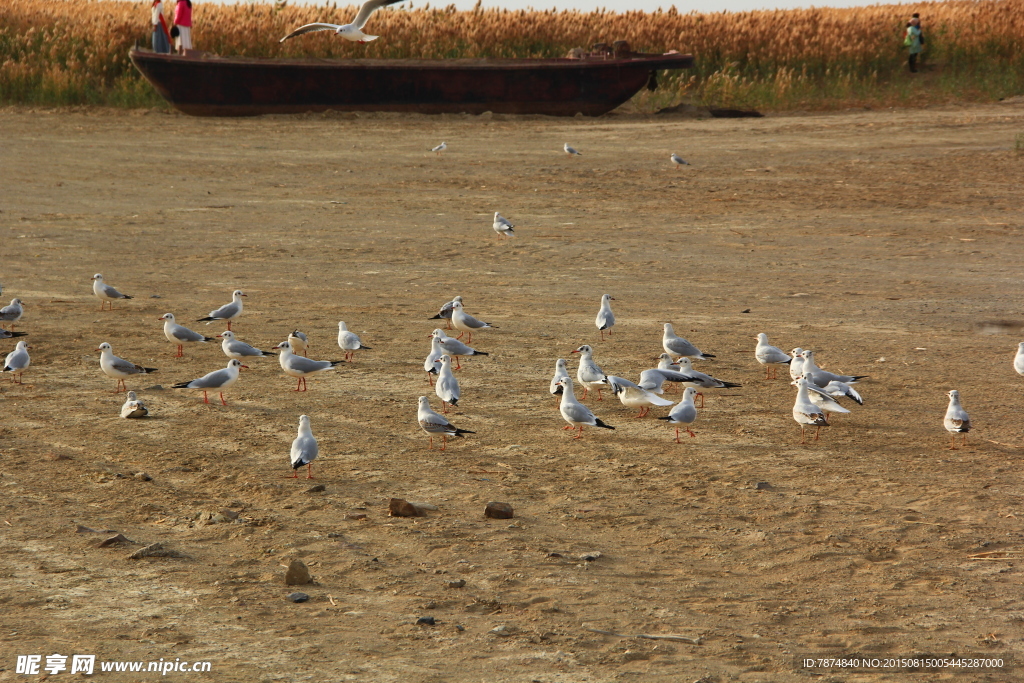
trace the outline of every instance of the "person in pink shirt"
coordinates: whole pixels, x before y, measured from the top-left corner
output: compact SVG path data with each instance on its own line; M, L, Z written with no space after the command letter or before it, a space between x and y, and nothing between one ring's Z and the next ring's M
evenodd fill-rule
M184 54L184 51L192 49L191 33L192 19L192 4L191 0L176 0L174 15L174 28L176 29L175 48L180 54Z

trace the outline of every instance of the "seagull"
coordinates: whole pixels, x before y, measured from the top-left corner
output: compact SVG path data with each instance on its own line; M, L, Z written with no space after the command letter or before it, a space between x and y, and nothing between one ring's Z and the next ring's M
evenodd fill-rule
M1015 371L1019 374L1024 375L1024 342L1020 342L1013 363Z
M659 356L659 367L643 371L640 376L639 386L656 394L664 394L663 385L665 381L680 383L699 381L697 377L683 373L679 364L673 363L670 355L664 353Z
M134 297L123 294L111 286L104 283L102 274L96 273L92 278L94 295L101 300L101 311L104 310L104 305L109 304L112 311L112 300L117 299L131 299Z
M588 345L583 345L570 353L580 353L581 357L577 372L577 378L585 389L582 400L585 400L589 390L596 390L598 394L598 401L603 400L601 393L601 386L607 384L607 377L601 368L594 361L592 357L592 348Z
M820 426L830 426L822 410L811 401L808 394L810 384L806 378L802 377L795 381L798 389L796 400L793 409L794 420L800 425L802 434L801 444L806 444L806 437L805 430L808 425L816 426L815 441L819 438Z
M464 333L468 333L468 337L467 342L471 343L473 330L485 329L489 328L498 329L487 323L479 320L464 312L462 302L453 302L453 307L451 321L453 326L461 332L456 339L461 339Z
M294 353L304 356L307 356L308 338L306 334L298 330L295 330L288 335L288 340Z
M679 436L679 424L690 425L697 419L697 412L694 402L694 397L697 392L695 388L691 387L685 387L681 401L675 406L672 409L667 417L660 417L657 419L669 421L669 423L677 425L676 430L676 443L680 443ZM688 426L684 428L691 437L695 437L695 434Z
M851 411L842 406L828 393L811 382L807 382L808 395L811 402L813 403L824 412L829 413L850 413ZM798 380L791 382L792 385L797 386Z
M690 386L696 388L737 388L741 386L740 384L723 381L697 371L693 370L691 360L687 357L678 358L681 373L690 376L690 381L683 381L683 386ZM700 407L703 408L703 394L698 392L702 399L702 403Z
M298 378L296 391L307 391L305 376L332 369L345 361L324 361L312 360L302 356L298 356L293 353L289 341L284 341L275 348L280 349L279 362L284 372L289 375Z
M462 296L455 296L453 300L446 303L442 306L437 315L430 318L430 320L439 319L443 319L447 320L447 329L451 329L451 322L453 307L456 302L462 303Z
M118 357L113 354L112 347L109 343L105 342L100 344L97 350L101 352L100 363L101 370L107 375L118 380L117 388L114 393L120 392L122 388L127 391L124 380L135 375L153 373L158 369L140 366Z
M623 378L615 376L607 376L607 382L611 387L613 392L624 406L638 409L638 414L633 418L641 418L647 415L653 406L663 407L672 405L672 401L667 400Z
M23 306L22 301L18 298L13 298L9 305L0 309L0 324L7 323L11 323L11 330L13 331L14 324L20 320L23 314Z
M511 237L515 236L513 231L514 225L508 220L501 216L499 212L495 212L492 227L499 237L503 235Z
M566 367L566 359L557 359L555 366L555 372L550 384L550 393L555 397L556 402L560 402L559 396L563 393L563 388L559 381L562 377L569 377Z
M265 352L237 339L232 331L226 331L216 336L223 339L220 347L227 357L240 360L250 357L266 357L276 355L272 352Z
M446 418L432 410L426 396L420 396L418 400L418 408L417 417L419 425L430 437L430 448L432 451L432 436L439 433L442 437L442 446L440 450L445 450L447 436L460 437L464 434L475 434L475 432L454 427Z
M664 323L663 346L666 353L674 354L678 356L685 356L700 359L715 358L714 354L704 354L695 346L685 339L676 335L673 327L671 323Z
M16 349L6 356L2 372L12 372L12 382L22 384L23 371L30 366L31 360L28 352L29 346L25 341L19 341L16 345Z
M441 367L439 372L437 381L434 385L435 392L438 397L442 399L443 412L447 414L447 405L457 406L460 395L460 388L457 380L452 373L451 364L451 357L445 354L440 357Z
M823 387L832 381L837 381L850 384L868 376L859 376L839 375L823 370L817 366L814 360L814 352L810 350L804 350L802 354L804 358L803 375L808 378L811 382L819 387Z
M444 352L456 359L457 364L456 371L462 367L459 361L459 356L489 355L488 353L479 351L469 346L454 338L444 336L438 338L438 342ZM439 330L434 331L435 337L439 331L443 335L443 331Z
M371 350L371 347L364 346L356 334L348 330L345 322L339 321L338 345L345 353L345 360L350 360L354 359L354 350Z
M210 312L209 316L197 320L200 321L205 321L209 324L214 321L221 320L227 320L228 330L231 330L231 321L235 319L242 313L243 305L241 297L248 296L240 290L235 290L232 295L232 302Z
M830 382L820 390L834 398L848 397L860 405L863 405L863 400L859 393L847 384L834 380Z
M760 333L756 336L758 341L755 350L755 359L766 368L766 380L777 378L777 375L772 373L772 369L777 371L777 368L771 368L770 365L788 364L794 359L777 347L771 346L768 342L768 336L764 333Z
M298 478L298 470L302 465L307 465L307 479L314 479L311 473L311 462L317 458L319 450L318 443L311 430L310 419L308 415L301 415L299 419L298 434L291 444L290 457L291 466L294 472L292 478Z
M148 415L148 410L142 401L138 400L136 393L130 390L127 394L125 403L121 406L120 416L123 418L141 418Z
M440 333L440 336L432 333L430 336L431 340L431 351L426 358L424 362L424 371L428 373L428 381L433 387L433 381L431 375L437 375L441 367L440 357L445 353L440 344L440 339L447 339L442 330L436 328L435 333Z
M802 348L796 347L790 353L793 359L790 364L789 370L792 380L796 380L804 374L803 371L804 361Z
M172 388L189 388L202 390L204 395L204 403L209 403L207 394L208 390L219 390L222 405L227 405L223 395L223 390L234 384L239 377L240 369L249 367L233 357L225 368L211 372L198 379L173 385Z
M322 31L333 30L338 35L352 42L365 43L375 40L380 36L367 35L360 30L365 26L371 15L379 8L396 3L403 0L367 0L362 6L354 19L351 23L343 25L324 23L313 23L305 25L293 31L280 40L282 43L291 38L308 33Z
M208 342L213 340L213 338L202 335L176 323L175 316L171 313L166 313L157 320L165 320L163 330L166 338L172 343L176 343L178 348L175 357L183 357L183 344L190 342Z
M559 408L563 418L569 425L562 429L577 429L579 433L573 438L578 439L582 436L583 426L594 426L614 430L615 427L608 425L596 418L590 409L578 402L574 395L572 379L567 376L560 379L559 383L564 388Z
M574 156L582 156L582 153L572 147L567 143L565 143L563 148L566 154L571 157Z
M674 153L670 155L670 160L674 165L677 170L681 168L682 165L689 165L689 163L676 154Z
M960 403L960 396L958 390L952 390L947 393L950 399L944 419L944 425L947 431L951 432L951 441L950 450L956 450L955 441L955 437L957 433L963 434L962 445L966 446L966 434L971 430L971 425L968 413L962 407Z
M440 156L442 152L444 152L447 148L446 142L442 141L442 143L432 148L430 151L435 153L436 155Z
M601 340L604 341L604 331L607 330L609 335L611 334L610 328L615 325L615 317L611 309L609 301L616 299L608 294L602 294L600 308L595 323L601 334Z

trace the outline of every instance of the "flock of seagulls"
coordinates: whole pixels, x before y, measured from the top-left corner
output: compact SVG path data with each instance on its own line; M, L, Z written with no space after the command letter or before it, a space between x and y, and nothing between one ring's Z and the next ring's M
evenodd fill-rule
M694 369L693 362L716 359L676 333L671 323L664 323L658 366L641 372L637 384L621 376L607 374L594 358L594 348L586 343L571 352L580 355L575 378L584 392L578 400L565 358L557 359L549 388L568 430L575 431L574 439L581 439L584 426L615 430L583 403L592 391L603 402L602 389L609 389L623 405L638 411L634 418L644 418L655 408L670 408L667 415L657 418L675 426L675 442L680 443L681 430L695 438L692 427L704 405L704 390L741 388L740 384L720 379ZM451 337L440 327L430 333L430 350L422 368L441 403L443 415L433 410L426 395L418 398L417 421L428 437L430 450L435 436L440 436L442 452L449 438L476 433L455 427L447 419L448 406L458 406L462 390L454 372L462 368L460 358L490 355L471 346L473 333L498 328L467 313L462 296L454 296L430 320L445 320L447 330L458 330L458 337ZM791 415L801 430L801 444L807 443L807 427L815 427L814 439L818 441L821 428L830 426L829 415L852 412L840 403L841 399L863 406L865 402L854 385L868 376L838 374L819 367L813 350L797 347L788 353L770 343L766 333L757 334L753 358L765 368L765 380L777 379L778 366L788 365L791 384L797 388ZM276 355L241 341L230 328L243 311L244 291L234 290L231 301L196 322L225 322L228 329L218 335L223 353L230 359L226 366L189 381L173 384L173 388L202 390L204 403L209 403L209 392L216 392L226 407L224 392L238 381L245 360ZM297 329L274 348L283 372L297 379L296 391L307 391L307 378L354 360L356 351L371 350L340 320L337 342L345 360L316 360L308 357L309 339ZM120 413L123 418L142 418L150 412L125 381L158 371L116 356L110 342L98 345L100 371L117 381L115 392L128 392ZM289 458L296 478L301 467L307 465L307 478L312 478L311 464L319 452L308 415L302 415ZM959 391L951 390L943 425L951 435L950 449L956 449L956 434L962 435L962 446L971 427L970 418L961 405ZM172 312L160 317L166 339L177 346L175 357L182 357L185 344L206 343L215 340L177 323ZM2 372L12 372L12 381L19 384L31 364L30 347L23 339L6 356ZM0 339L27 335L13 329L25 314L21 299L16 298L0 310ZM114 301L132 299L106 283L100 273L92 277L94 295L101 300L101 311L112 307ZM611 295L603 294L595 323L602 342L616 324ZM1024 376L1024 342L1019 343L1013 364L1015 371ZM676 383L684 389L677 405L663 396ZM495 226L500 219L510 233L512 225L495 213Z

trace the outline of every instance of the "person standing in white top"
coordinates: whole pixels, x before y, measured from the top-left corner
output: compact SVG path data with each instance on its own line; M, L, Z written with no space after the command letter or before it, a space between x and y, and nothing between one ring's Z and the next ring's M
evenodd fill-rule
M152 44L154 52L166 54L170 52L170 36L166 20L163 13L163 7L162 0L153 0L152 5Z

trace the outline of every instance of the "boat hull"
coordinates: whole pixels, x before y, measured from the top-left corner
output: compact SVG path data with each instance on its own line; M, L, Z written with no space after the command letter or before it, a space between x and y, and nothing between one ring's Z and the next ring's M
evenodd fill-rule
M186 56L159 54L135 48L130 53L131 61L168 102L183 113L200 116L237 116L334 110L480 114L484 112L572 116L578 113L591 116L603 114L625 102L649 82L652 72L663 69L684 69L692 65L692 56L677 54L643 56L621 59L479 60L358 60L225 58L204 54Z

